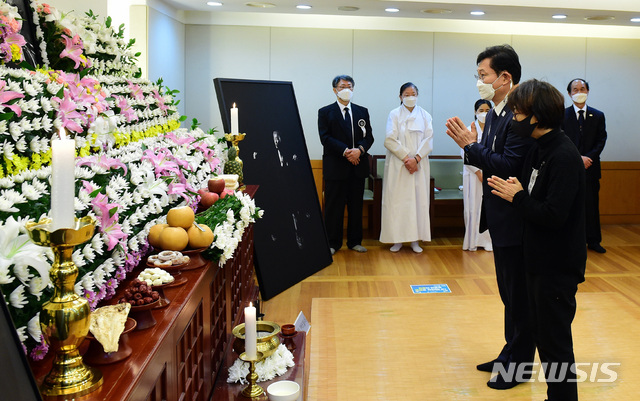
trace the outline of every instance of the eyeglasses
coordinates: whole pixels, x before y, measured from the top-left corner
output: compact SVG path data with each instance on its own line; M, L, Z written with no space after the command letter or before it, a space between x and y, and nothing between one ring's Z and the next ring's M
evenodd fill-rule
M339 85L341 86L337 86L338 91L339 90L350 89L354 88L350 85Z
M495 73L491 73L487 74L474 74L475 79L484 82L484 79L488 76L492 75Z

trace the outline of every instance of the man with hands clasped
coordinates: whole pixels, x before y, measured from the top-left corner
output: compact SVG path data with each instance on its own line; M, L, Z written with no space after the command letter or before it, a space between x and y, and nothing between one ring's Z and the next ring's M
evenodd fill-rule
M318 127L320 139L323 146L323 166L325 210L324 209L325 226L332 255L341 248L343 240L343 224L345 204L348 212L347 233L347 247L360 253L368 250L361 245L363 235L362 220L363 199L365 180L369 174L368 151L374 140L367 108L351 103L355 84L353 78L346 75L335 76L332 82L333 91L337 98L336 102L319 109L318 114Z
M506 105L509 93L518 84L521 74L521 67L517 53L508 45L488 47L477 56L477 85L481 99L494 101L495 107L487 114L482 140L478 144L475 123L469 131L458 116L446 121L447 133L464 151L464 163L481 168L484 177L496 176L506 178L520 176L524 159L532 143L532 139L514 135L510 129L513 114ZM504 307L504 331L506 343L496 359L477 365L478 371L495 372L500 368L507 369L533 362L535 350L529 323L529 310L526 289L522 242L523 220L509 202L491 193L491 189L484 179L480 231L490 229L498 288ZM516 377L508 378L499 373L486 383L491 388L503 390L511 388L521 383Z

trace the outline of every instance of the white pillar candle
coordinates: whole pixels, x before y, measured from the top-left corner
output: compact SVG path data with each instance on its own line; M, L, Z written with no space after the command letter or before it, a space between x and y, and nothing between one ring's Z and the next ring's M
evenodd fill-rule
M230 109L231 123L231 134L237 134L239 133L238 120L238 110L235 103L234 103L232 108Z
M75 212L74 208L75 188L75 140L66 137L62 128L60 134L60 138L52 140L52 153L51 204L52 231L62 228L74 228L75 224Z
M257 336L256 313L256 308L250 303L249 307L245 307L244 314L245 312L245 348L246 358L250 360L257 358Z

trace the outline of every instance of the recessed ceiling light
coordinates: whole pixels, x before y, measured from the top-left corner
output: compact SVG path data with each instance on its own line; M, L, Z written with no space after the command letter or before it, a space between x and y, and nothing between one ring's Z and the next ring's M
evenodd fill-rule
M631 18L630 21L633 22L640 22L640 17L633 17L635 18Z
M552 16L553 19L566 19L567 17L567 15L561 14L557 14Z
M612 20L616 18L614 16L606 15L595 15L597 16L593 16L585 17L585 20L592 21L601 21Z
M337 8L339 9L337 10L343 11L347 11L351 12L354 11L358 11L359 9L359 7L351 6L341 6Z
M296 8L304 10L307 10L312 8L313 7L309 5L299 4L301 5L297 5Z
M386 12L395 13L401 11L397 8L394 8L390 7L385 9Z
M256 2L250 2L245 4L246 6L258 8L272 8L276 7L276 5L272 3Z
M476 16L481 16L485 15L485 12L483 11L471 11L470 14Z
M206 4L209 6L222 6L223 4L222 2L212 1L208 1Z
M448 14L452 12L453 11L449 9L439 8L436 8L432 9L425 9L421 10L422 13L435 14Z

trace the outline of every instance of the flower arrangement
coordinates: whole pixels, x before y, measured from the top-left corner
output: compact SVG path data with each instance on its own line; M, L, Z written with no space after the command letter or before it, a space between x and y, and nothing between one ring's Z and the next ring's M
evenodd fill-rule
M154 83L140 78L130 46L122 41L122 27L116 32L108 21L99 24L93 12L84 17L61 14L51 6L33 1L32 6L44 65L31 68L14 68L0 64L0 285L25 351L34 360L42 359L48 350L39 328L39 312L43 304L53 293L48 273L53 259L52 250L32 244L26 232L25 222L48 216L50 207L51 139L60 129L66 129L76 142L76 195L74 205L76 217L93 216L97 222L94 238L74 250L73 259L79 270L75 291L86 297L93 309L101 301L113 296L118 285L149 251L147 237L150 226L163 222L169 209L181 205L196 207L198 200L196 189L204 186L211 176L221 172L226 160L226 142L215 137L213 129L206 133L195 124L189 130L179 124L187 118L178 114L173 91L163 86L161 79ZM225 220L211 227L219 235L208 254L223 263L232 256L246 226L262 215L248 195L236 193L225 198ZM19 18L15 8L0 0L0 53L10 47L13 61L17 61L23 44L15 35ZM12 31L1 29L11 25Z
M295 366L293 354L287 349L285 345L280 344L274 353L268 357L260 361L255 364L255 371L258 376L258 382L271 380L277 376L283 375L289 367ZM247 384L246 376L249 374L249 363L236 358L233 365L229 367L228 372L229 375L227 379L227 383L236 383Z
M0 5L0 61L3 65L9 62L21 62L24 58L22 47L27 43L20 33L22 26L21 19L19 14L17 8L3 1Z

